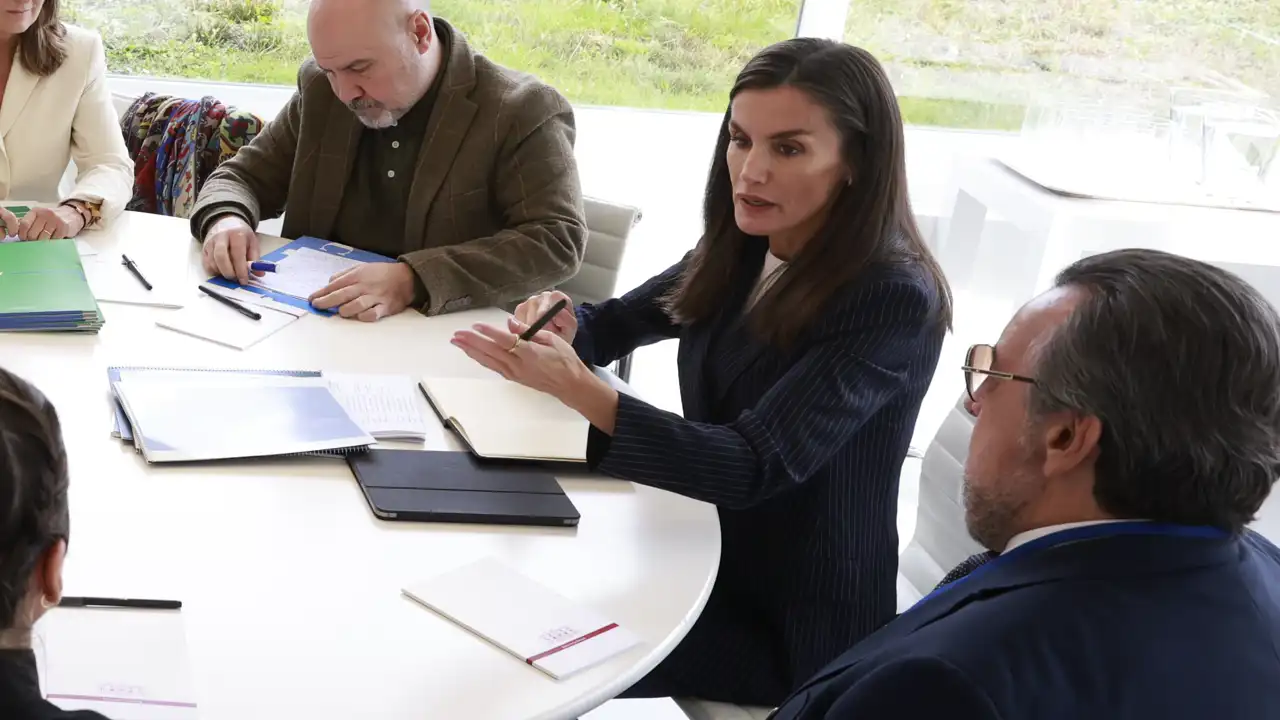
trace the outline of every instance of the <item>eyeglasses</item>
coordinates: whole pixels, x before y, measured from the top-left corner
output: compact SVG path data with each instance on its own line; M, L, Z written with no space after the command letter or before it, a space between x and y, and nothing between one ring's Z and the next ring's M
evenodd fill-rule
M966 360L962 368L965 375L966 389L970 399L976 402L975 394L984 380L988 377L1036 384L1037 380L1032 377L992 370L995 354L995 349L992 345L977 344L970 347L966 355Z

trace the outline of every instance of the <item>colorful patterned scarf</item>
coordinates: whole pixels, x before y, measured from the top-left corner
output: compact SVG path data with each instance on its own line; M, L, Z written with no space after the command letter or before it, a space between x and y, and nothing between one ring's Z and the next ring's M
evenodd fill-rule
M262 129L263 121L251 113L226 106L212 97L207 96L197 101L147 93L133 103L122 119L122 129L129 152L135 163L135 182L133 196L126 209L185 218L190 216L199 192L205 181L215 168L252 140Z

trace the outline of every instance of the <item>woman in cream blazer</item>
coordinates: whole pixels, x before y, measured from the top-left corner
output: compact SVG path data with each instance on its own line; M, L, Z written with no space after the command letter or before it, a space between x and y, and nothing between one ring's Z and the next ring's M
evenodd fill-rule
M73 237L83 229L107 222L121 213L133 192L133 169L106 84L106 61L102 39L95 33L59 22L57 0L28 0L25 11L0 13L0 182L0 198L41 203L19 222L8 210L0 210L0 220L8 234L27 240ZM68 188L62 187L71 160L75 162L75 178Z

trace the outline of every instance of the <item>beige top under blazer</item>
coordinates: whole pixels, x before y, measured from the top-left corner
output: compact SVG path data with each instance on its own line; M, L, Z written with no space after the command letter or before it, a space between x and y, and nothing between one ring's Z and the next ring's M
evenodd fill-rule
M102 222L108 222L123 211L132 194L134 175L118 119L106 83L106 60L102 40L97 33L66 24L67 59L52 75L42 78L30 72L16 59L0 106L0 198L54 204L70 198L102 203ZM68 188L60 187L72 160L76 166Z

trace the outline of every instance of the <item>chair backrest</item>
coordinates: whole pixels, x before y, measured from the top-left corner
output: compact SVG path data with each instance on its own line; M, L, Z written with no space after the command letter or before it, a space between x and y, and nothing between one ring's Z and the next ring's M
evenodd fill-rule
M572 278L562 283L558 288L569 295L575 303L598 303L614 297L620 268L631 229L641 218L641 212L634 207L606 202L588 197L584 201L588 235L583 263L578 273Z
M138 98L138 96L129 95L112 91L111 96L112 103L117 115L117 121L121 122L129 109Z
M912 539L900 558L900 573L917 595L913 598L899 598L908 605L931 591L947 572L971 555L984 549L969 536L965 525L962 495L963 471L974 420L964 407L963 397L949 413L923 457L919 485L919 504L915 531Z

